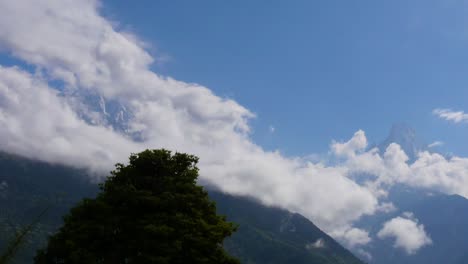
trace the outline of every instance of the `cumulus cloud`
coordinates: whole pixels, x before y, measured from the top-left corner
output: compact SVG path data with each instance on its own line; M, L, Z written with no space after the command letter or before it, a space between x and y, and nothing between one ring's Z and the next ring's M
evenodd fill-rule
M448 159L441 155L436 153L422 152L419 156L418 160L413 164L411 166L412 175L406 175L404 182L411 186L422 187L427 189L441 191L450 194L457 194L468 198L468 158L452 157Z
M334 237L338 239L348 247L351 248L357 248L361 246L366 245L371 242L372 239L370 238L369 233L365 230L357 228L352 227L348 227L340 230L338 229L335 230L330 234Z
M398 183L413 187L450 194L457 194L468 198L468 158L454 156L449 158L444 157L440 154L427 151L420 152L417 159L411 164L408 163L408 157L398 144L392 143L387 148L381 157L377 149L372 149L356 155L352 155L345 161L343 166L347 168L347 173L351 175L360 174L370 175L371 178L365 182L366 187L373 192L376 197L386 197L388 188Z
M418 224L418 220L410 213L404 213L403 216L394 218L384 223L383 228L378 232L377 236L382 239L389 238L395 239L394 243L394 247L403 249L407 254L412 254L416 253L419 249L425 246L432 244L432 240L425 231L423 224Z
M451 109L446 109L438 108L433 110L433 114L439 117L440 118L456 123L467 122L468 120L468 114L467 114L463 111L454 111Z
M364 132L365 131L359 130L354 135L349 141L342 143L338 142L334 142L331 146L331 148L333 152L336 156L349 157L354 157L357 151L359 151L364 150L367 146L367 139Z

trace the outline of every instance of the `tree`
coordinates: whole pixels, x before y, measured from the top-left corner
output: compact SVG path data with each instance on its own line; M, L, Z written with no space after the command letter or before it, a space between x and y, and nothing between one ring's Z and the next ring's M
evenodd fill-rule
M24 227L18 232L17 231L15 235L9 243L5 250L4 251L0 256L0 264L4 264L11 263L12 261L15 257L18 251L24 243L27 237L33 230L40 220L42 218L49 208L46 208L46 209L42 211L37 218L33 220L33 222L28 225Z
M225 217L217 215L215 204L210 200L206 191L196 184L198 174L197 157L181 153L174 154L166 150L147 150L130 156L128 165L117 164L116 168L100 187L101 191L95 199L85 199L74 208L64 219L64 225L56 234L49 238L48 247L39 251L35 259L36 264L63 263L67 264L96 263L108 264L131 263L172 263L176 264L199 263L207 264L216 263L240 263L227 254L222 247L223 239L235 232L235 225L226 221Z

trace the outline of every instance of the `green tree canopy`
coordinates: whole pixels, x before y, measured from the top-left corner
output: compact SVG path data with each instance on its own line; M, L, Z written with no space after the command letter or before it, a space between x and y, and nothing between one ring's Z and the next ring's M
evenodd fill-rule
M200 263L238 263L238 261L226 253L222 247L223 239L235 231L235 225L226 221L225 217L217 215L215 205L201 186L197 186L196 181L198 176L197 157L181 153L174 154L166 150L147 150L130 156L128 165L117 164L116 168L100 187L101 191L95 199L85 199L73 209L64 219L64 224L57 234L50 237L48 245L45 249L39 251L35 259L35 263L91 264L96 263L110 264L129 263L173 263L177 264Z

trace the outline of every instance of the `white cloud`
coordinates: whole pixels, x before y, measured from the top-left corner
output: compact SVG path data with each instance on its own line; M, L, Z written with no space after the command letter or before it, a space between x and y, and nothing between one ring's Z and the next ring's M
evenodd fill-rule
M307 249L311 249L324 248L326 247L325 241L321 238L317 239L314 243L310 243L306 244L305 248Z
M388 187L398 183L419 188L423 188L430 191L438 191L449 194L457 194L468 198L468 158L456 157L447 158L437 153L431 153L427 151L420 152L416 161L408 165L408 158L399 145L392 143L386 150L383 156L379 155L377 150L375 149L355 155L351 155L345 162L343 166L347 168L349 174L353 175L358 174L362 174L371 175L371 178L365 183L369 189L373 192L376 197L386 197Z
M383 228L378 232L377 236L382 239L389 238L395 238L394 247L403 249L408 254L412 254L416 253L419 249L425 246L432 244L432 240L426 233L422 224L418 224L418 220L411 214L406 213L401 217L397 217L390 220L384 223Z
M5 68L0 66L0 127L0 146L2 150L50 162L58 162L73 166L88 167L95 171L100 171L107 169L118 160L126 159L125 152L138 150L143 147L125 137L114 132L109 128L90 125L79 119L70 107L58 96L56 91L49 88L47 84L28 73L15 68Z
M450 194L458 194L468 198L468 158L454 157L447 159L443 156L437 153L421 152L418 159L411 167L412 175L407 175L404 180L405 183L411 186L422 187L427 189L441 191Z
M368 261L371 261L372 259L372 255L367 251L363 249L359 249L355 251L360 257Z
M444 144L444 142L440 141L435 141L427 146L430 148L434 148L437 147L445 145Z
M463 111L454 111L451 109L444 109L438 108L433 110L433 114L441 118L455 123L466 122L468 121L468 114L467 114Z
M364 132L365 131L359 130L354 135L351 140L342 143L336 142L334 142L331 146L331 148L333 152L336 156L351 157L355 156L356 152L364 150L367 146L367 139Z
M357 248L361 246L366 245L371 242L372 239L370 238L369 233L365 230L357 228L351 227L346 227L342 229L336 229L330 234L334 237L338 239L348 247L351 248Z
M394 205L393 203L389 202L384 202L380 204L377 210L384 213L390 213L396 211L397 209Z
M372 259L372 255L367 251L361 248L354 251L356 255L357 254L361 259L364 259L370 262Z

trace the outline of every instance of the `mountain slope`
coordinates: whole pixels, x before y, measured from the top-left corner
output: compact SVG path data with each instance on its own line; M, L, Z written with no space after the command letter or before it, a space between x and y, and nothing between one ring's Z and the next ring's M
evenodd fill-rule
M43 217L20 251L14 263L31 263L37 249L45 245L47 237L54 232L62 223L62 215L66 214L71 207L84 197L93 197L98 191L97 185L86 181L87 177L85 172L67 167L30 160L4 153L0 153L0 224L0 250L6 247L8 241L18 229L32 222L35 217L45 208L49 208L47 215ZM228 216L228 219L239 224L239 228L233 237L227 240L225 246L232 254L237 256L246 264L304 263L317 264L354 264L362 263L349 252L303 217L284 210L266 207L254 201L245 198L235 197L211 191L210 196L216 201L219 212Z
M227 240L225 245L228 251L241 259L242 263L262 264L273 263L293 263L298 264L307 263L340 264L363 263L330 237L303 216L279 209L264 206L253 200L247 198L231 196L217 192L210 192L210 197L216 201L219 213L226 215L229 220L239 224L239 229L231 238Z
M423 195L419 192L409 191L403 196L407 199L403 202L394 204L399 208L396 212L368 220L360 226L368 229L374 238L377 233L382 227L382 223L400 215L404 212L411 212L418 221L418 223L423 225L426 232L432 240L432 244L422 248L413 254L408 254L401 250L393 248L394 240L390 239L381 240L376 238L372 243L372 247L368 249L373 257L370 263L377 264L390 264L394 263L405 264L436 264L440 263L449 264L457 264L468 263L468 228L466 224L468 221L468 200L463 197L456 195L447 195L441 194Z
M85 180L84 172L67 167L30 160L0 152L0 251L5 248L7 244L16 232L33 221L43 210L47 209L46 213L22 246L14 263L31 263L36 250L45 245L48 235L56 231L62 223L62 216L68 212L71 207L84 197L93 197L97 192L97 186Z

